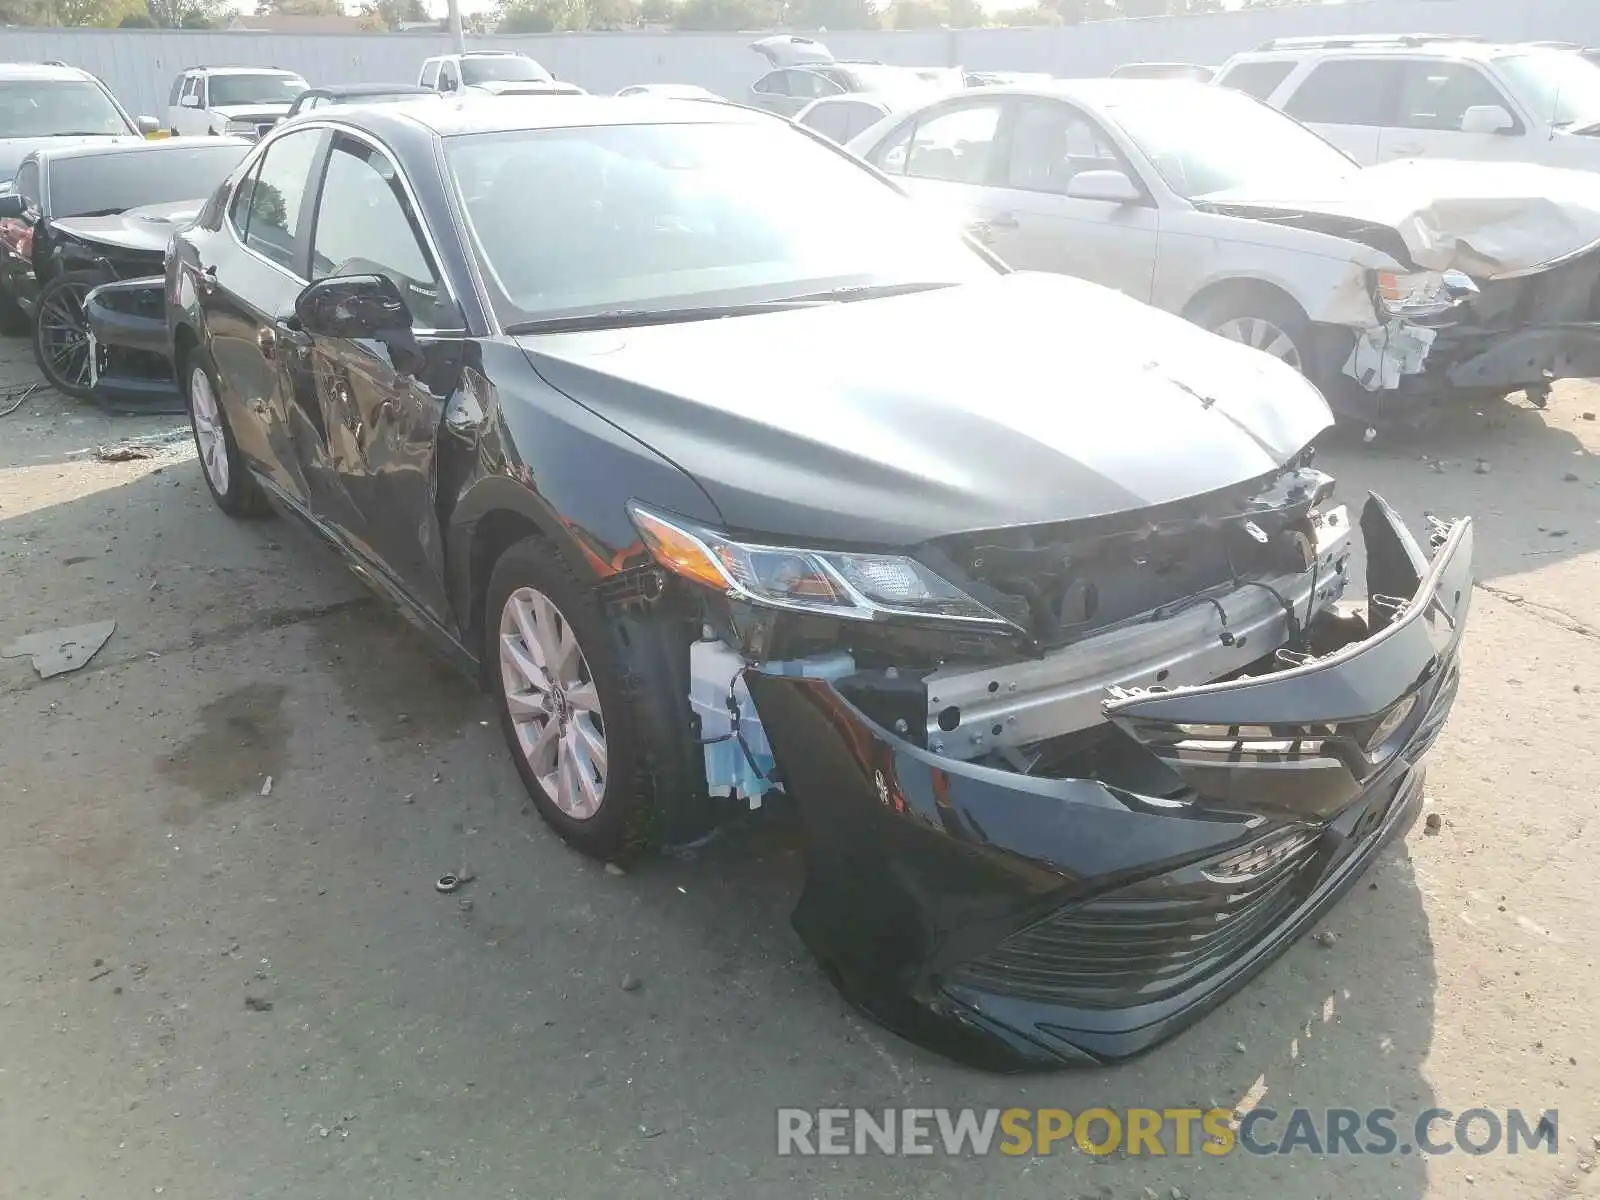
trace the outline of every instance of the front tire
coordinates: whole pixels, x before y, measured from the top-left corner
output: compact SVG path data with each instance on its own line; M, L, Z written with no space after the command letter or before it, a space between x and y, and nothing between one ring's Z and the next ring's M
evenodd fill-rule
M1286 297L1264 288L1241 287L1221 292L1203 301L1188 314L1191 320L1213 333L1265 352L1311 378L1315 376L1312 354L1311 323L1302 310Z
M495 565L487 591L484 616L484 662L506 740L522 782L542 819L565 841L587 856L607 861L630 860L647 845L651 808L634 699L624 681L611 623L589 588L548 542L531 537L508 548Z
M191 421L191 427L205 482L219 508L228 515L237 519L253 519L270 515L271 511L259 487L242 461L221 400L214 363L203 349L195 346L182 356L178 370Z
M90 291L109 280L103 273L92 271L72 271L56 276L40 294L32 322L32 342L36 361L47 382L60 393L84 401L91 397L89 329L83 302Z

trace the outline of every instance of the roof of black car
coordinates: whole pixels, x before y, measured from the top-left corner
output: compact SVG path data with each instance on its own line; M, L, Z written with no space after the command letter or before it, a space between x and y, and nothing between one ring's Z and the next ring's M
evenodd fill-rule
M320 85L308 89L308 91L338 97L371 95L432 94L432 89L409 83L349 83Z
M618 125L712 123L749 123L782 119L765 113L730 104L707 104L701 101L665 98L551 94L531 96L513 94L493 97L454 99L441 103L402 102L383 106L363 107L327 119L341 120L380 136L402 132L402 126L421 126L442 137L523 130Z
M48 156L51 161L133 153L159 153L169 150L191 149L220 146L249 147L252 143L240 138L219 136L202 138L172 138L118 142L76 144L56 147L42 147L37 153L42 157Z

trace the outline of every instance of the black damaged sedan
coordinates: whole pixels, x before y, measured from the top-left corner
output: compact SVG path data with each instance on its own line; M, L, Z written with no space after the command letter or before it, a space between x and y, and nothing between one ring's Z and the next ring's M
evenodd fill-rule
M1452 706L1470 594L1471 522L1432 523L1420 543L1376 496L1353 525L1310 449L1330 415L1312 386L1273 359L1091 284L1007 271L868 168L789 123L733 106L556 96L316 114L270 134L172 245L164 285L172 351L209 487L227 514L251 517L271 503L304 518L484 681L533 804L560 837L606 860L699 836L784 794L807 830L807 881L793 920L848 998L891 1028L969 1062L1010 1069L1115 1060L1149 1047L1222 1000L1309 926L1419 810L1425 756ZM1365 540L1365 586L1349 586L1355 538Z

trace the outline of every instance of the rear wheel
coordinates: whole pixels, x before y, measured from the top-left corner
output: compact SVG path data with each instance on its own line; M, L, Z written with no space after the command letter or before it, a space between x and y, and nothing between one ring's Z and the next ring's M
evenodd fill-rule
M187 401L193 434L203 477L218 507L232 517L244 519L268 516L271 512L259 487L244 465L238 450L221 401L214 366L205 350L195 346L183 355L178 365L179 378Z
M105 275L92 271L65 272L52 279L40 295L33 319L33 346L36 359L45 379L57 390L76 399L90 398L90 340L83 302L88 293L107 280Z

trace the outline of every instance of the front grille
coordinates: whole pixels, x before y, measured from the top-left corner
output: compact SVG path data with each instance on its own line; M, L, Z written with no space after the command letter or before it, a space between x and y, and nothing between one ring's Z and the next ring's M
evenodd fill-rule
M1300 827L1278 832L1241 850L1057 910L1042 921L1007 938L990 952L961 966L947 978L950 984L1020 999L1093 1008L1120 1008L1161 1000L1185 990L1237 958L1285 916L1319 875L1318 830Z

